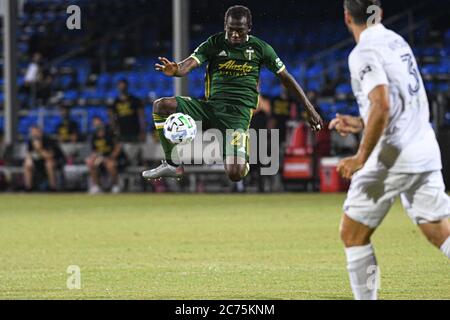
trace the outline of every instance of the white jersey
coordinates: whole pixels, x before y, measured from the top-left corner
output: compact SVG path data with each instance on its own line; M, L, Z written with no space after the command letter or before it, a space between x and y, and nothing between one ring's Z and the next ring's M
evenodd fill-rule
M381 23L366 29L360 36L360 41L349 57L349 65L351 74L353 91L360 107L360 112L365 124L367 124L370 108L369 94L376 87L380 85L388 85L390 94L390 114L389 123L383 135L367 163L365 167L384 168L394 173L419 173L435 171L442 169L441 155L438 143L430 122L429 104L424 85L413 53L407 42L399 35L392 31L387 29Z

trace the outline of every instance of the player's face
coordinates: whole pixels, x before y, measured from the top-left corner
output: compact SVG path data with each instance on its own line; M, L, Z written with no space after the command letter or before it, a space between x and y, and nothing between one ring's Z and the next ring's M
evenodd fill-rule
M235 19L229 16L225 25L225 31L227 34L228 41L233 45L239 45L245 43L250 30L248 26L247 18L243 17L240 19Z

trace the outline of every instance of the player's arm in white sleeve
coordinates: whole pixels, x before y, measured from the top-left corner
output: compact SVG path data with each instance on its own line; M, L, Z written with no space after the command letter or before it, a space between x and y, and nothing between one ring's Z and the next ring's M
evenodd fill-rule
M363 92L368 96L370 103L370 109L367 122L364 131L364 135L357 154L353 157L348 158L341 161L338 167L339 173L345 178L349 179L364 166L375 148L388 124L389 118L390 105L388 79L383 67L380 57L374 52L370 50L364 50L350 59L350 65L352 73L357 72L360 79Z

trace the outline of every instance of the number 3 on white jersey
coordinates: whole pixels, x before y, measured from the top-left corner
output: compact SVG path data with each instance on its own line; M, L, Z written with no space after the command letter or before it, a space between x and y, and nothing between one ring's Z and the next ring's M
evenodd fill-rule
M414 80L414 85L410 84L408 85L409 92L411 96L414 96L419 92L420 88L420 80L419 73L414 63L413 58L411 54L406 54L401 56L403 62L406 62L408 65L408 70L409 74L413 76Z

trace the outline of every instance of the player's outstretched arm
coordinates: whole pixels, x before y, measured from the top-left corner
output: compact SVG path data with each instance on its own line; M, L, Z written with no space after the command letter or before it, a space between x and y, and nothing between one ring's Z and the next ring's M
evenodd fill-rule
M169 61L166 57L159 57L159 59L162 64L155 64L155 70L161 72L167 76L172 77L183 77L187 75L191 71L199 66L198 62L194 58L190 57L179 63Z
M297 98L305 107L309 117L308 121L314 131L321 131L324 127L323 121L322 119L315 109L315 108L311 103L298 83L290 73L286 69L281 72L278 75L283 85L293 94L297 97Z
M338 166L337 171L345 178L350 179L354 173L360 170L365 164L372 153L375 147L378 143L384 131L388 124L389 118L390 103L389 100L389 88L385 85L380 85L373 89L369 95L369 99L371 104L369 115L363 139L360 145L359 150L356 156L342 160Z

